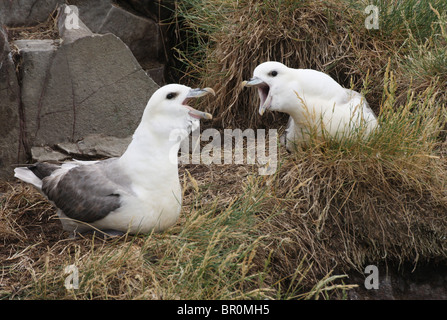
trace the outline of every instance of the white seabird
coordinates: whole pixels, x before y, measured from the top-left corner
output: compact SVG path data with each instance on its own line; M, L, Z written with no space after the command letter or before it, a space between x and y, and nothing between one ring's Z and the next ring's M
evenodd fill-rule
M162 87L153 94L144 111L142 119L133 136L131 143L121 157L98 161L76 161L59 165L47 163L39 163L26 167L15 168L15 177L35 186L56 206L64 229L73 233L82 233L96 230L108 235L147 233L153 230L161 231L175 224L180 212L182 197L178 173L178 163L177 154L181 141L190 131L193 126L197 126L199 119L212 119L211 114L199 111L187 105L187 100L215 92L210 88L194 89L178 84L171 84ZM175 134L183 131L184 135Z
M325 73L310 69L296 69L290 68L279 62L265 62L256 67L251 79L242 83L243 86L253 86L257 87L260 99L259 113L262 115L267 110L284 112L290 115L285 134L281 140L288 150L293 149L293 144L305 142L308 138L310 132L322 133L322 128L333 137L344 135L359 129L367 136L377 124L377 119L364 97L358 92L344 88Z

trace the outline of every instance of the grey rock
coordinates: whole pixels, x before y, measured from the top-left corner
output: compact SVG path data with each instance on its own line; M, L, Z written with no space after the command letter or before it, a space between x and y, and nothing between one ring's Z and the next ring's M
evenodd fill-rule
M157 84L161 85L165 84L164 73L164 65L162 62L165 58L161 58L163 51L163 40L160 34L160 28L156 22L156 13L159 13L159 8L149 1L142 3L134 3L120 2L118 5L110 0L100 0L96 1L82 0L68 0L69 4L77 6L79 14L79 17L92 32L100 34L112 33L116 35L127 44L144 70L146 71Z
M46 21L51 13L56 9L58 5L65 2L64 0L0 0L0 20L6 25L11 27L24 26L31 26Z
M119 6L126 9L128 11L136 13L143 16L149 17L155 20L167 5L168 1L164 1L161 5L160 1L146 0L113 0Z
M60 162L69 159L69 155L56 151L47 146L42 146L44 147L32 147L31 150L32 160L36 162L40 162L55 161Z
M158 87L153 81L142 69L126 45L113 34L86 36L68 44L64 42L54 53L50 62L45 54L33 54L29 51L23 57L23 66L30 66L26 73L29 78L41 77L41 83L34 91L30 88L23 88L24 93L33 92L30 96L23 96L26 127L26 133L30 146L43 145L52 145L63 142L72 142L80 140L90 134L105 134L122 138L130 136L138 125L147 102L152 94ZM46 73L41 71L49 63ZM26 61L27 56L34 61Z
M41 125L39 121L41 101L45 94L45 85L48 81L49 73L49 67L57 48L56 43L52 40L15 40L14 45L18 50L21 57L21 62L19 67L21 82L21 98L26 136L25 134L25 143L28 150L30 146L28 139L36 134Z
M77 6L79 13L79 17L91 31L95 33L99 33L99 29L101 26L109 11L112 7L112 0L97 0L93 1L89 0L68 0L68 4Z
M45 39L47 40L26 39L28 40L16 40L14 41L14 45L16 45L18 50L22 52L46 52L50 51L51 52L55 50L57 48L54 46L58 45L57 41Z
M20 105L20 90L14 64L12 60L12 56L6 33L0 26L0 178L5 179L12 178L14 165L18 164L21 159L21 151L19 142L20 136L20 119L19 115Z
M90 36L94 33L87 27L79 17L79 13L77 7L73 5L69 6L65 5L61 5L58 10L58 14L57 23L60 36L65 44L71 43L78 39L88 36Z
M149 76L159 85L161 86L165 84L165 65L163 64L155 64L149 65L145 64L147 65L142 65L142 66L146 71Z
M79 157L103 158L114 157L118 157L122 155L131 141L131 136L124 138L119 138L100 134L96 135L90 135L79 141L74 143L66 142L57 144L57 147L74 158Z
M118 138L113 136L109 136L101 134L86 135L86 137L76 142L65 142L59 143L54 146L35 146L31 148L32 161L39 162L53 161L62 162L66 160L79 159L100 159L120 156L124 153L132 139L131 136L124 138Z
M123 42L127 44L137 60L138 60L143 67L152 60L156 60L160 55L162 48L162 42L160 38L160 31L157 23L150 19L139 16L136 15L116 6L112 6L98 32L102 34L108 33L112 33L119 37Z

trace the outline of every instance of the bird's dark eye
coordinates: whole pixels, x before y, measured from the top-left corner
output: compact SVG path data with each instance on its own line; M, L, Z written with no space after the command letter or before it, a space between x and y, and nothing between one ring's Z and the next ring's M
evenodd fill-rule
M274 77L277 76L278 72L276 71L271 71L270 74L270 76Z
M168 99L173 99L177 94L173 92L169 93L168 93L166 97Z

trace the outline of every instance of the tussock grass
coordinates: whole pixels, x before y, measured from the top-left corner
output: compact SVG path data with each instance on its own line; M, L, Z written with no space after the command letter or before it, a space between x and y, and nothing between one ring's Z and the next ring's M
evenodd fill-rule
M385 48L364 40L370 38L362 28L360 35L355 27L363 16L360 11L353 9L344 1L256 1L252 0L219 2L215 1L184 1L176 13L184 19L185 41L177 47L179 59L187 65L186 76L200 79L200 84L212 86L216 89L217 97L211 105L216 125L242 127L257 127L270 124L274 121L284 121L285 116L269 114L261 120L254 109L258 104L258 97L241 88L240 83L252 76L252 72L257 65L267 60L275 60L295 68L311 68L326 72L348 87L366 76L369 70L380 70L381 66L380 60Z
M445 259L445 162L442 150L445 121L444 55L446 51L445 34L445 1L327 1L317 2L303 1L290 3L282 1L227 1L215 11L216 2L207 2L210 7L199 1L185 1L178 11L190 33L189 41L196 45L179 47L179 58L188 65L187 75L196 75L202 84L217 87L218 99L209 111L217 116L215 125L250 127L280 127L286 120L276 113L259 120L257 113L258 97L243 91L238 84L249 77L256 65L267 60L276 60L296 68L311 68L326 72L343 85L363 92L375 112L380 115L381 128L365 141L362 137L339 137L335 139L312 137L310 145L289 156L285 156L276 176L266 182L270 197L261 217L266 219L267 232L283 250L276 250L273 258L274 272L279 275L292 274L295 266L312 260L306 279L316 279L329 272L336 266L339 270L360 269L365 262L395 261L416 264L419 260ZM379 30L366 30L364 8L370 4L379 6Z
M447 4L441 0L417 0L397 1L373 0L371 1L360 1L360 6L358 1L352 1L353 5L362 10L367 5L376 5L380 11L380 32L375 33L376 36L386 39L394 38L400 42L406 41L410 32L417 40L422 42L432 37L433 33L439 33L441 28L438 18L433 9L439 12L447 12Z
M445 261L447 257L447 215L446 180L447 174L444 155L438 138L446 124L445 111L438 103L432 89L418 95L409 94L405 104L396 106L397 102L393 89L396 83L389 69L385 81L384 98L379 119L380 127L366 140L361 134L333 139L326 137L311 137L311 143L305 147L297 146L297 151L285 157L275 176L266 181L270 197L261 216L270 222L263 225L283 249L275 251L273 264L279 274L292 274L295 266L300 264L303 258L311 257L312 264L307 279L318 279L334 270L342 273L356 270L361 273L366 264L378 265L385 263L408 264L414 268L420 263Z
M438 95L437 99L445 105L447 98L445 88L447 84L447 4L443 3L443 11L438 10L430 4L431 15L437 19L429 24L431 31L428 37L422 40L414 33L410 30L405 46L407 50L405 55L399 59L400 71L401 87L408 85L404 80L404 76L410 77L411 81L410 86L417 92L421 92L430 88Z
M421 94L430 84L437 83L437 90L443 91L443 81L436 82L435 75L443 73L446 48L445 38L441 41L447 9L445 1L345 1L339 0L317 1L262 1L250 0L221 2L215 1L187 0L178 4L176 8L179 41L176 47L177 57L183 64L184 81L199 85L213 86L216 90L217 96L212 103L207 102L204 107L214 115L214 126L251 127L269 127L273 124L284 124L286 120L283 114L267 114L261 119L255 110L259 103L257 95L242 89L239 83L249 78L256 65L269 60L276 60L294 68L311 68L327 73L345 87L363 92L374 111L379 113L384 76L390 59L398 81L398 95L402 100L410 87ZM379 9L379 30L366 30L364 9L370 4L377 5ZM365 91L365 78L369 82Z

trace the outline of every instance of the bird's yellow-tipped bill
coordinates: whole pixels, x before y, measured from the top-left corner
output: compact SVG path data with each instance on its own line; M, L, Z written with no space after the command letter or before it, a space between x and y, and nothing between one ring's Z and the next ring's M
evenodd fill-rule
M241 83L242 87L250 87L259 85L265 82L256 77L253 78L249 80L246 80Z
M271 95L268 95L265 101L260 105L259 110L259 114L262 116L265 112L265 110L269 108L271 103L272 99Z
M214 90L211 88L207 87L205 88L201 88L191 89L188 94L187 97L188 98L196 98L204 96L208 94L212 94L214 96L216 95Z
M212 119L212 115L209 113L200 111L193 108L190 108L189 115L190 115L195 118L200 119L205 119L210 120Z

